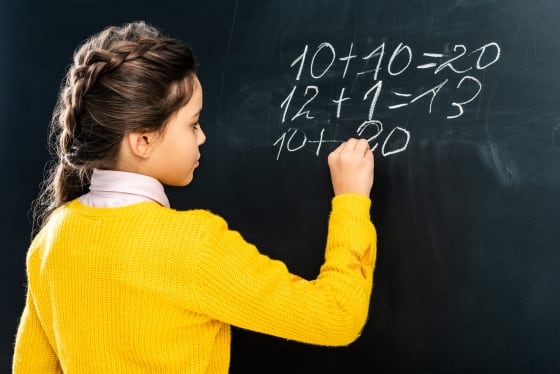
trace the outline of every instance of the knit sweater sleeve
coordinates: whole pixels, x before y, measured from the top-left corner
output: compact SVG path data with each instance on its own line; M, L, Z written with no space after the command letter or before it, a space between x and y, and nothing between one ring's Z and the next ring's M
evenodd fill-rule
M247 243L237 232L229 230L226 223L221 218L214 216L206 245L199 253L196 283L198 290L200 312L234 326L279 337L312 344L333 346L349 344L358 337L366 321L372 287L373 270L376 256L376 233L369 216L370 200L366 197L354 194L344 194L333 198L325 256L325 261L316 280L309 281L291 273L282 261L273 260L262 254L252 245Z
M13 364L13 374L21 373L54 374L62 373L58 359L49 342L36 311L32 293L28 290L26 304L20 322L17 335L14 353Z

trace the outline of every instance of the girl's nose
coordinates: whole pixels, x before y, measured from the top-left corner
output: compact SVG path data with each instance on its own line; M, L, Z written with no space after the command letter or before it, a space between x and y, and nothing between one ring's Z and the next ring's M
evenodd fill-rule
M206 140L206 136L204 132L203 131L201 126L199 126L199 130L197 134L197 144L200 145L204 144Z

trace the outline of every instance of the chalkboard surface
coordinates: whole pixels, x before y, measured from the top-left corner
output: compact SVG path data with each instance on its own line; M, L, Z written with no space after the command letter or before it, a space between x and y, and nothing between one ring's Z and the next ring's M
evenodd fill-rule
M1 138L3 162L11 156L26 160L31 168L21 177L26 183L17 209L22 216L41 178L46 128L58 88L74 47L87 36L109 24L144 19L193 45L200 59L200 77L206 95L202 124L208 138L193 185L183 189L167 189L173 205L178 209L207 208L221 215L264 253L284 261L293 272L314 279L322 262L331 192L326 156L339 142L353 136L368 138L376 159L372 214L379 236L378 258L369 320L360 338L347 348L327 348L310 346L234 329L231 372L350 373L551 373L560 371L560 188L560 2L551 0L526 0L238 1L159 1L154 3L65 0L54 6L32 1L3 5L2 32L9 53L2 58L2 126L15 136ZM8 315L10 340L23 304L24 258L29 236L27 222L6 233L11 250L11 293L17 301ZM8 165L8 175L15 175L17 167ZM16 118L23 126L13 129Z

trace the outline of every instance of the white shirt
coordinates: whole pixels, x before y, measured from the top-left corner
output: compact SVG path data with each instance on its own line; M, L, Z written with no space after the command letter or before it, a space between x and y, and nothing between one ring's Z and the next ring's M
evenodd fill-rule
M165 193L163 185L156 179L145 175L135 173L119 171L94 169L91 178L90 191L79 198L80 202L85 205L93 207L120 207L142 202L156 202L165 207L170 207L168 198Z

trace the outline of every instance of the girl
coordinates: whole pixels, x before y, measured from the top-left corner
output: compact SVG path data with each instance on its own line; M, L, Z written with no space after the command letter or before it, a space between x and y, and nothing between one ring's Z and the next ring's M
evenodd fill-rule
M376 233L369 216L371 190L373 183L373 156L365 140L348 139L327 157L334 190L324 264L317 279L310 282L290 273L283 263L266 257L234 231L229 230L224 220L206 210L177 211L170 208L162 185L183 186L190 183L200 158L199 146L207 140L198 122L204 94L196 74L193 53L182 43L141 22L109 28L87 40L76 52L53 115L52 129L57 141L58 162L46 183L39 203L41 228L29 248L27 259L28 293L17 335L13 365L14 373L226 373L230 362L230 325L305 343L333 346L349 344L359 336L367 317L376 253Z

